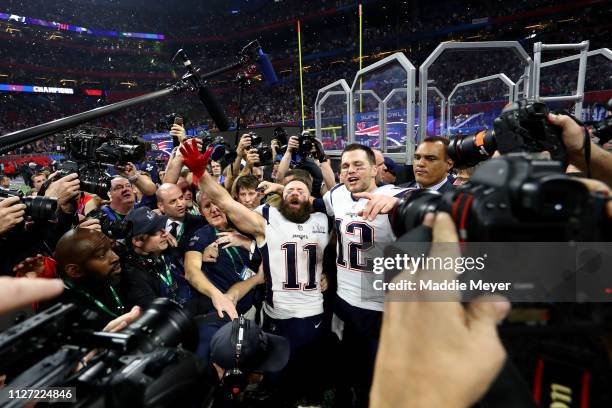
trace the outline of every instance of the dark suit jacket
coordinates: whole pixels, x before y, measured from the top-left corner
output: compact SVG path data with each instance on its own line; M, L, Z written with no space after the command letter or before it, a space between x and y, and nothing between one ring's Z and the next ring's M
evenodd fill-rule
M447 177L446 181L437 191L443 194L449 191L453 191L455 188L454 184L453 186L453 181L450 176L448 177ZM407 183L400 185L400 187L407 188L417 188L416 181L412 181Z
M168 250L173 259L184 269L184 257L186 246L194 232L208 224L204 217L187 213L185 214L184 225L185 225L184 230L177 244L178 244L176 248L172 248Z

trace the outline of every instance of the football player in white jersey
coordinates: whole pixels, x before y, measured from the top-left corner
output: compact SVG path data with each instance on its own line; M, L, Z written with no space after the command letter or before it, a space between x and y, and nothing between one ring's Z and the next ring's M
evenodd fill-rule
M234 200L226 190L221 186L206 172L199 169L205 161L202 154L190 143L182 148L184 162L199 179L199 186L202 194L208 198L227 215L237 229L246 234L253 236L262 256L266 288L266 300L264 306L264 330L286 337L290 344L292 357L301 356L305 353L311 355L312 349L317 347L326 332L323 322L323 296L321 292L321 282L323 251L328 244L332 226L325 214L312 212L312 205L310 201L310 183L306 180L297 177L285 185L281 204L279 209L266 205L254 212ZM317 360L311 357L306 363L314 369L319 369L314 364Z
M369 389L371 382L384 306L384 293L374 291L373 286L374 275L372 271L373 258L381 255L383 245L395 241L387 213L395 206L406 190L390 185L377 187L376 182L377 168L374 152L368 147L358 144L350 144L344 150L341 157L341 177L344 183L337 185L324 195L323 200L327 214L334 217L337 236L337 294L334 304L334 313L343 323L342 350L347 353L347 378L357 393L358 405L367 406Z

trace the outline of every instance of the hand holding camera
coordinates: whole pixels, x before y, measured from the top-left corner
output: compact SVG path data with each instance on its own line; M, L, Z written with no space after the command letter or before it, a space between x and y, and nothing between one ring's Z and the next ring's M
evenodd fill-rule
M25 215L26 205L20 203L19 197L12 196L0 201L0 235L6 232L23 221Z
M287 152L291 153L293 152L297 152L298 149L300 144L299 141L299 137L297 136L291 136L289 139L287 147Z
M44 197L57 198L57 203L61 210L67 214L75 212L75 201L80 192L80 182L77 173L71 173L51 183L45 192Z

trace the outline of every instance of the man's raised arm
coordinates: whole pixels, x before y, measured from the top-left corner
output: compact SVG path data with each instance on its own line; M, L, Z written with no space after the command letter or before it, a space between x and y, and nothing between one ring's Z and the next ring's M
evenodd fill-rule
M250 210L233 199L227 190L217 183L212 176L205 171L206 166L208 163L210 154L204 154L200 153L194 143L187 142L181 149L183 157L184 164L193 172L194 176L199 178L199 186L201 194L208 198L224 212L241 232L252 235L259 241L264 238L265 228L265 220L261 215Z

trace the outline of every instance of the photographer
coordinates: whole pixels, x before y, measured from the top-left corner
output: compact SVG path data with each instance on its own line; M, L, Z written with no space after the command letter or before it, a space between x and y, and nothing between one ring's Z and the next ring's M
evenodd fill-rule
M42 186L46 181L48 176L44 173L40 172L35 174L31 177L33 193L33 195L36 195L39 191Z
M40 254L52 255L53 249L61 236L77 222L76 214L76 205L80 183L77 175L73 173L65 176L51 183L45 192L43 197L27 198L36 202L30 202L29 217L25 212L19 217L21 204L15 204L21 200L16 197L10 197L3 200L0 206L5 206L4 217L4 233L0 235L0 251L3 255L1 259L1 273L5 275L11 274L13 267L25 258Z
M233 163L230 164L230 170L224 182L224 186L226 190L231 191L235 179L241 175L250 174L252 168L258 159L257 154L251 154L249 159L248 155L251 144L251 136L248 134L243 134L241 137L236 150L237 155ZM244 169L241 169L241 165L243 158L247 164ZM249 160L250 162L250 168L249 165Z
M125 233L120 226L122 222L132 209L139 207L145 203L136 203L136 197L132 184L127 177L117 176L111 180L109 193L110 203L101 207L99 210L93 210L88 216L99 219L104 233L116 239L125 239ZM151 191L151 187L146 187L150 182L153 187L153 194L155 194L155 186L148 177L136 173L131 179L136 181L142 186L144 183L146 189L147 193Z
M302 136L302 140L307 140L307 142L301 141L299 137L295 136L290 137L288 142L287 149L279 165L277 173L277 180L283 180L287 171L291 168L302 169L310 173L313 179L313 197L319 198L336 184L334 175L330 161L324 153L321 142L310 135ZM300 148L301 144L307 147L309 142L311 146L309 150L300 152ZM298 162L293 162L295 158Z

